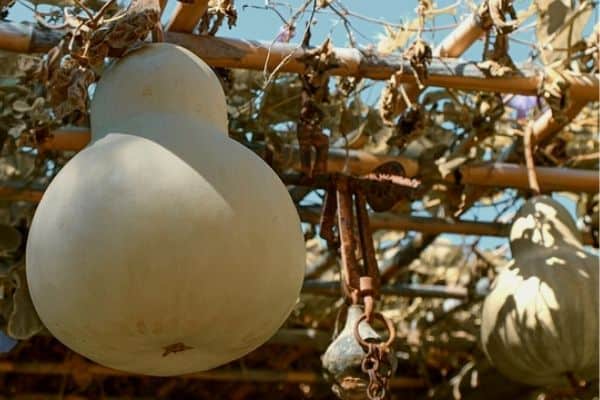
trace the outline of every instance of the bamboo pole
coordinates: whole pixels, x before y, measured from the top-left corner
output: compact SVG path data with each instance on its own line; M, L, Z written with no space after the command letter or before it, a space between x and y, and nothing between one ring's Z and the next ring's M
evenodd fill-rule
M345 149L334 148L330 149L328 161L328 170L332 172L340 172L344 170L347 164L353 174L362 175L372 172L376 167L384 163L392 161L399 162L403 167L408 176L415 176L418 172L418 162L408 157L398 156L390 156L374 155L368 152L357 150L349 150L347 153ZM90 136L89 130L84 128L72 128L67 127L53 131L39 146L41 150L56 150L79 151L85 147L89 142ZM280 162L297 170L300 168L300 163L299 150L298 146L291 145L284 148ZM258 146L250 144L249 146L256 152L264 158L264 154L266 150L262 145Z
M529 189L526 166L504 163L490 163L492 164L474 165L467 165L459 168L458 179L459 183L454 175L450 175L447 179L456 183L480 185L480 186L509 187L521 189ZM599 193L599 178L598 171L592 170L583 170L564 168L542 167L536 167L536 173L540 187L543 192L560 191L595 193Z
M433 298L451 298L465 300L469 297L468 289L461 287L455 287L439 285L409 284L397 283L399 284L383 285L380 289L381 294L386 295L391 295L414 298L414 297ZM342 296L340 281L305 280L303 286L302 293L309 294L315 294L327 296Z
M195 53L210 65L215 67L263 70L272 70L282 63L281 72L303 73L305 67L301 59L305 52L300 46L281 43L267 44L254 41L196 36L177 33L166 33L166 40L184 47ZM533 95L537 93L543 78L543 72L535 66L525 66L513 76L501 77L489 77L472 62L450 59L434 59L428 69L429 77L423 81L426 86L438 86L466 90L476 90ZM330 71L332 75L365 77L376 80L386 80L393 74L402 71L397 77L401 83L416 83L415 78L408 61L396 56L380 56L374 53L366 55L359 50L351 48L337 48L333 50L340 66ZM598 75L588 74L567 74L573 98L590 101L598 99L599 80Z
M544 145L551 140L553 136L559 132L575 118L583 108L587 105L587 101L574 100L571 103L563 113L565 118L561 120L557 120L554 118L551 110L546 111L531 124L532 132L532 141L534 146ZM590 37L587 38L586 42L592 42L596 34L600 29L600 25L597 25Z
M208 0L193 0L192 4L180 1L179 0L170 18L165 27L165 31L191 33L207 10L208 8Z
M183 46L196 54L211 66L215 67L263 70L272 70L281 64L280 72L303 73L306 67L301 58L307 51L300 46L281 43L267 44L254 41L220 38L175 32L165 32L166 41ZM434 59L428 69L429 75L424 84L428 86L438 86L466 90L475 90L532 95L536 95L543 78L543 73L539 68L531 66L523 66L520 71L511 76L501 77L489 77L477 67L476 63L452 59ZM331 70L332 75L364 77L376 80L387 80L394 72L403 71L397 75L401 83L415 83L415 78L408 61L396 56L381 56L374 53L368 54L355 48L337 48L333 50L340 67ZM0 22L0 48L10 48L14 51L30 52L34 49L40 50L48 49L52 41L47 32L35 30L44 36L44 40L39 40L40 35L25 32L22 25L6 22ZM570 85L571 98L583 101L597 101L600 87L598 74L564 74Z
M370 214L370 225L372 230L413 231L429 234L452 234L481 236L508 237L510 232L511 224L494 222L488 222L455 220L447 218L424 217L384 213ZM298 212L302 221L313 224L319 223L320 219L320 209L316 207L299 207ZM584 244L593 245L593 240L590 234L586 232L579 232Z
M255 382L270 383L275 382L298 383L326 384L323 374L312 371L282 371L258 369L229 369L223 368L213 370L184 375L180 378L188 380L200 380L230 382ZM83 362L74 364L64 363L38 362L29 363L23 362L0 361L0 373L40 375L69 375L80 370L95 376L106 377L134 377L137 375L109 368L90 362ZM422 378L402 377L395 377L390 380L390 387L401 389L418 389L427 386ZM162 380L173 379L169 378L154 377L153 379Z
M459 183L487 186L510 187L525 189L529 189L525 167L513 164L499 163L480 165L465 165L459 169L459 182L453 174L446 179ZM408 177L415 177L418 173L419 167L417 161L407 157L376 155L360 150L349 150L334 148L329 151L328 169L332 172L340 172L346 170L355 175L365 175L383 163L394 161L402 163ZM598 173L594 171L564 168L542 167L536 167L542 191L566 191L594 193L598 191ZM53 132L49 138L41 144L42 148L56 150L66 149L76 151L84 147L89 140L89 132L82 128L72 129L64 129ZM293 145L283 148L281 162L297 170L300 164L298 147ZM263 157L265 150L264 146L253 145L253 150ZM544 132L541 128L539 132Z
M487 236L504 237L508 236L510 228L510 224L472 221L460 221L449 219L401 215L385 213L379 213L370 216L370 225L372 230L386 230L417 231L434 234L445 233L450 233L466 235ZM315 207L301 207L297 210L302 221L314 224L318 223L320 219L320 209Z
M3 50L21 53L30 53L45 52L57 44L62 38L64 32L48 30L42 30L31 24L21 23L13 23L0 21L0 49Z
M556 120L553 116L552 110L547 110L532 123L532 140L534 145L542 145L548 142L558 132L572 121L587 104L587 101L573 101L564 112L564 121Z
M459 168L458 173L449 175L446 180L456 183L485 186L506 187L529 189L526 167L514 164L500 163L491 163L480 165L465 165ZM407 176L412 177L418 174L419 167L417 161L407 157L376 155L360 150L331 149L329 154L328 167L329 171L336 172L346 171L355 175L365 175L383 163L394 161L401 163L406 171ZM598 171L563 168L543 167L537 167L536 171L542 191L548 192L555 191L566 191L594 193L598 192ZM79 151L89 140L89 131L79 129L65 129L53 132L49 138L41 144L41 149ZM28 201L39 201L41 194L30 191L3 187L0 191L0 196L6 196L12 199ZM282 163L294 169L299 169L299 147L291 145L284 148L282 152ZM251 145L258 154L264 157L265 146ZM474 229L484 229L470 226ZM433 230L436 225L431 225Z
M51 134L38 144L38 148L43 151L73 151L78 152L88 145L91 139L91 135L88 128L76 127L62 127L51 132Z
M463 20L433 51L435 57L459 57L479 39L491 26L490 24L485 24L482 19L476 11Z
M0 186L0 197L2 200L15 201L24 201L29 202L36 203L40 202L44 192L40 190L30 189L26 189L14 188L6 186Z

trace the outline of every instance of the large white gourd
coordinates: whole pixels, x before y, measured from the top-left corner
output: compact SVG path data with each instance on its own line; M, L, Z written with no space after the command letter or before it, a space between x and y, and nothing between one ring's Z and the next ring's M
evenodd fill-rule
M27 276L33 302L44 324L61 342L96 362L130 372L166 376L209 369L238 358L264 343L283 323L297 300L304 272L304 243L297 212L283 184L269 167L253 153L226 136L225 99L216 77L204 63L187 51L173 45L157 44L142 48L119 61L99 80L92 106L92 127L95 142L71 159L51 183L37 209L28 238L26 259Z
M598 379L598 337L599 312L598 303L598 257L585 252L581 244L575 224L569 214L559 203L546 196L539 196L529 200L520 210L511 229L510 239L513 259L506 269L497 278L491 292L485 300L482 313L481 339L485 353L497 369L511 379L536 386L569 386L569 376L579 379Z

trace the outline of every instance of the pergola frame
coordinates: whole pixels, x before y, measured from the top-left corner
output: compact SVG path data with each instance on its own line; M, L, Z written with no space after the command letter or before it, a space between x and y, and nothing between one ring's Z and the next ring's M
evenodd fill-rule
M297 45L279 44L265 44L253 41L199 36L191 34L208 8L208 0L197 0L191 4L179 2L165 26L165 40L188 48L213 67L268 70L278 67L280 72L303 73L305 65L299 60L306 50ZM429 76L423 83L427 86L439 86L448 88L532 95L537 94L543 79L543 70L522 65L516 74L508 77L488 77L472 62L456 59L484 33L485 29L474 14L462 21L442 42L435 51L435 58L429 69ZM384 57L374 53L366 54L356 49L336 48L334 52L341 65L332 74L383 80L400 70L404 71L399 77L411 99L419 94L409 63L398 57ZM450 233L493 236L508 236L509 224L404 216L378 215L371 220L372 229L420 231L429 234ZM549 140L575 117L589 101L599 101L599 74L566 75L570 84L569 95L573 102L564 112L566 119L557 121L549 110L530 123L534 143L543 143ZM459 168L458 173L447 177L447 182L484 186L529 189L526 166L507 163L494 163L481 165L465 165ZM42 30L29 25L0 22L0 49L24 53L46 52L60 40L61 32ZM368 173L380 164L391 161L401 162L409 176L418 176L419 162L410 158L374 155L364 151L331 149L329 153L328 165L329 171L342 171L346 164L352 174L360 175ZM311 371L280 372L267 370L215 370L189 376L185 379L198 380L323 383L322 377ZM573 169L538 167L536 171L542 191L565 191L598 193L598 172ZM66 127L51 133L50 138L39 145L40 151L79 151L88 144L91 135L87 129ZM463 288L386 285L384 293L404 296L427 296L468 300L472 295ZM57 375L70 375L83 364L15 363L4 361L0 363L0 373L11 373ZM0 185L0 197L4 199L37 202L43 197L43 188L22 188ZM308 282L304 286L304 293L335 294L336 290L332 282ZM391 388L422 388L427 386L423 379L396 377L391 381ZM86 362L86 373L97 376L130 376L124 373ZM307 340L305 336L281 330L273 340L297 344ZM303 222L318 223L318 210L301 208L299 213ZM299 149L295 146L288 146L285 150L290 156L292 168L299 170ZM591 236L584 235L585 243L591 243ZM261 155L265 148L254 148ZM164 9L166 0L160 3Z
M165 26L165 40L182 46L192 51L213 67L249 69L299 73L304 71L305 65L301 60L306 50L300 46L280 43L268 44L253 41L194 35L193 31L208 8L208 0L198 0L192 3L178 3ZM544 78L543 70L530 66L522 66L516 73L506 77L491 77L482 72L475 63L457 58L491 27L483 23L476 12L463 20L440 44L434 51L435 57L429 69L429 76L423 83L429 86L531 95L537 94ZM416 97L419 91L415 83L415 78L407 61L398 56L382 56L372 52L368 54L354 48L337 48L333 50L339 66L330 72L334 75L361 77L378 80L387 79L394 73L404 85L409 97ZM588 102L599 100L599 74L567 74L571 103L563 114L567 117L559 121L554 118L550 109L530 123L533 143L544 143L571 121ZM526 167L516 164L492 163L480 165L464 165L445 179L449 182L474 185L525 189L529 188ZM30 25L0 22L0 49L24 53L45 52L61 39L60 32L44 30ZM351 173L359 175L368 173L381 164L390 161L401 162L409 176L418 176L419 166L417 161L404 157L381 156L358 150L342 151L333 148L329 153L329 171L340 171L347 165ZM537 167L536 171L541 191L565 191L597 193L599 180L597 172L576 169ZM449 223L426 218L411 218L411 222L396 216L394 227L433 233L487 234L505 236L508 230L491 224L456 221ZM48 140L40 144L40 150L55 150L78 151L86 146L90 137L89 130L78 128L66 128L53 132ZM37 202L44 192L38 190L25 190L5 186L0 188L0 194L5 198ZM299 169L299 152L297 146L288 146L286 151L291 157L291 167ZM260 155L265 149L255 149Z

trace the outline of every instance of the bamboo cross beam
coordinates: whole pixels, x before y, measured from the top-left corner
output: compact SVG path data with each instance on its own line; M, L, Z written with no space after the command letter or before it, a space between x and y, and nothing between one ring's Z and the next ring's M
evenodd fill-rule
M12 23L4 21L0 21L0 50L4 50L21 53L37 53L46 52L58 43L62 39L64 32L53 30L43 30L32 24L20 23Z
M227 382L262 382L266 383L273 382L326 384L325 378L320 372L312 371L290 371L255 369L242 369L220 368L212 370L180 376L183 379L193 381L203 380ZM116 370L83 360L77 363L35 362L31 363L23 362L15 362L4 360L0 362L0 374L55 375L60 376L71 375L78 371L95 376L104 377L135 377L138 375ZM400 389L415 389L427 387L425 382L422 378L404 377L392 377L390 381L390 387ZM155 377L151 379L163 380L172 379Z
M400 215L387 213L378 213L370 216L370 226L372 230L385 230L416 231L433 234L450 233L467 235L505 237L509 235L510 224L489 222L469 221L454 220L450 218L419 217L419 216ZM299 207L298 212L302 221L314 224L320 223L320 209L316 207Z
M452 234L481 236L508 237L510 232L511 224L494 222L471 221L459 220L448 218L425 217L384 213L370 214L370 226L372 230L413 231L429 234ZM320 221L320 209L316 207L299 207L298 211L301 221L317 225ZM590 234L586 232L579 232L584 244L591 245L595 244Z
M186 48L196 54L210 65L216 67L261 70L272 70L281 64L280 72L302 73L306 69L301 59L306 51L299 46L281 43L267 44L255 41L211 37L172 33L166 33L166 40ZM477 67L475 62L452 59L435 58L428 69L429 77L422 82L427 86L436 86L466 90L475 90L532 95L537 94L543 80L543 70L533 66L523 66L515 75L503 77L490 77ZM392 74L403 71L396 75L401 83L416 83L410 63L399 56L382 56L373 52L369 53L353 48L335 48L333 51L337 58L339 67L331 70L332 75L361 77L376 80L387 80ZM566 78L570 85L570 93L572 97L580 100L593 101L599 99L599 74L566 74Z
M247 69L254 70L272 70L279 66L281 72L303 73L305 68L302 58L306 51L301 46L282 43L269 44L253 41L193 35L187 33L165 32L166 41L185 47L214 67ZM543 80L543 71L535 66L524 66L514 75L502 77L488 77L474 62L451 59L435 58L428 69L429 75L424 84L428 86L436 86L466 90L475 90L532 95L536 94ZM330 71L333 75L363 77L378 80L388 79L392 74L402 71L398 76L400 83L415 83L415 78L409 62L398 56L382 56L375 53L352 48L334 48L334 52L339 66ZM56 44L56 33L33 29L22 24L0 22L0 49L23 52L42 51L49 48L52 43ZM600 87L598 74L585 74L565 73L565 79L570 83L570 96L574 99L585 101L598 100Z
M468 299L470 295L468 289L463 287L456 287L440 285L412 284L407 284L397 283L399 284L383 285L380 289L381 294L386 295L392 295L404 297L443 298L450 298L464 300ZM339 281L306 280L303 284L302 293L307 293L328 296L341 296L341 287Z
M505 163L491 163L479 165L467 165L460 167L457 174L449 175L447 180L463 184L472 184L482 186L514 188L530 190L526 167L521 165ZM599 172L595 170L585 170L556 167L536 167L535 169L539 185L542 192L563 191L592 193L598 193L600 184Z
M576 117L583 108L587 105L587 101L573 100L563 112L563 118L561 121L554 118L552 110L547 110L531 124L532 132L532 140L534 145L543 145L550 141L555 134L556 134ZM596 25L594 31L586 41L590 42L593 41L595 33L599 31L600 25Z
M342 172L348 164L353 174L362 175L372 172L378 166L384 163L392 161L399 162L403 167L407 175L412 177L418 174L418 162L410 158L401 156L390 156L374 155L365 151L355 150L346 151L345 149L335 148L329 150L328 163L328 170L334 172ZM65 128L54 130L48 138L38 146L42 150L80 151L90 142L90 133L87 128L83 128L65 127ZM284 148L280 162L291 168L300 170L300 155L298 147L292 145ZM264 158L266 149L264 145L260 145L246 144Z
M526 167L514 164L500 163L491 163L480 165L464 165L459 169L457 174L452 174L448 176L447 180L455 183L524 189L529 189ZM378 166L387 162L394 161L401 163L408 177L418 176L419 167L418 162L407 157L376 155L360 150L349 150L334 148L329 151L328 168L330 172L340 172L346 170L355 175L363 175L371 172ZM597 193L599 188L598 171L593 171L567 168L537 167L536 170L542 191L548 192L555 191L564 191ZM89 141L89 130L80 128L65 128L54 132L40 147L49 150L66 150L77 151L82 149ZM299 169L299 150L297 146L287 146L282 150L283 163L290 168ZM264 156L265 146L251 144L251 148L260 155Z
M566 109L564 112L564 119L561 121L554 118L552 110L547 110L534 121L531 126L532 128L532 138L535 145L542 145L548 142L558 132L572 121L587 104L587 101L573 101Z

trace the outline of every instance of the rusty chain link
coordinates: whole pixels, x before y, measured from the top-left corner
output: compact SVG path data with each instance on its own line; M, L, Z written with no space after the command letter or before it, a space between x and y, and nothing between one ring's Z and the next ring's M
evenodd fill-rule
M392 322L379 313L374 313L368 316L366 312L356 323L354 329L355 338L366 352L366 354L361 364L361 370L369 376L369 382L367 388L367 397L371 400L381 400L386 399L389 380L392 376L393 368L389 357L389 353L396 335L395 328ZM380 341L366 340L361 337L359 327L361 322L370 319L383 321L388 331L388 339L385 341Z

